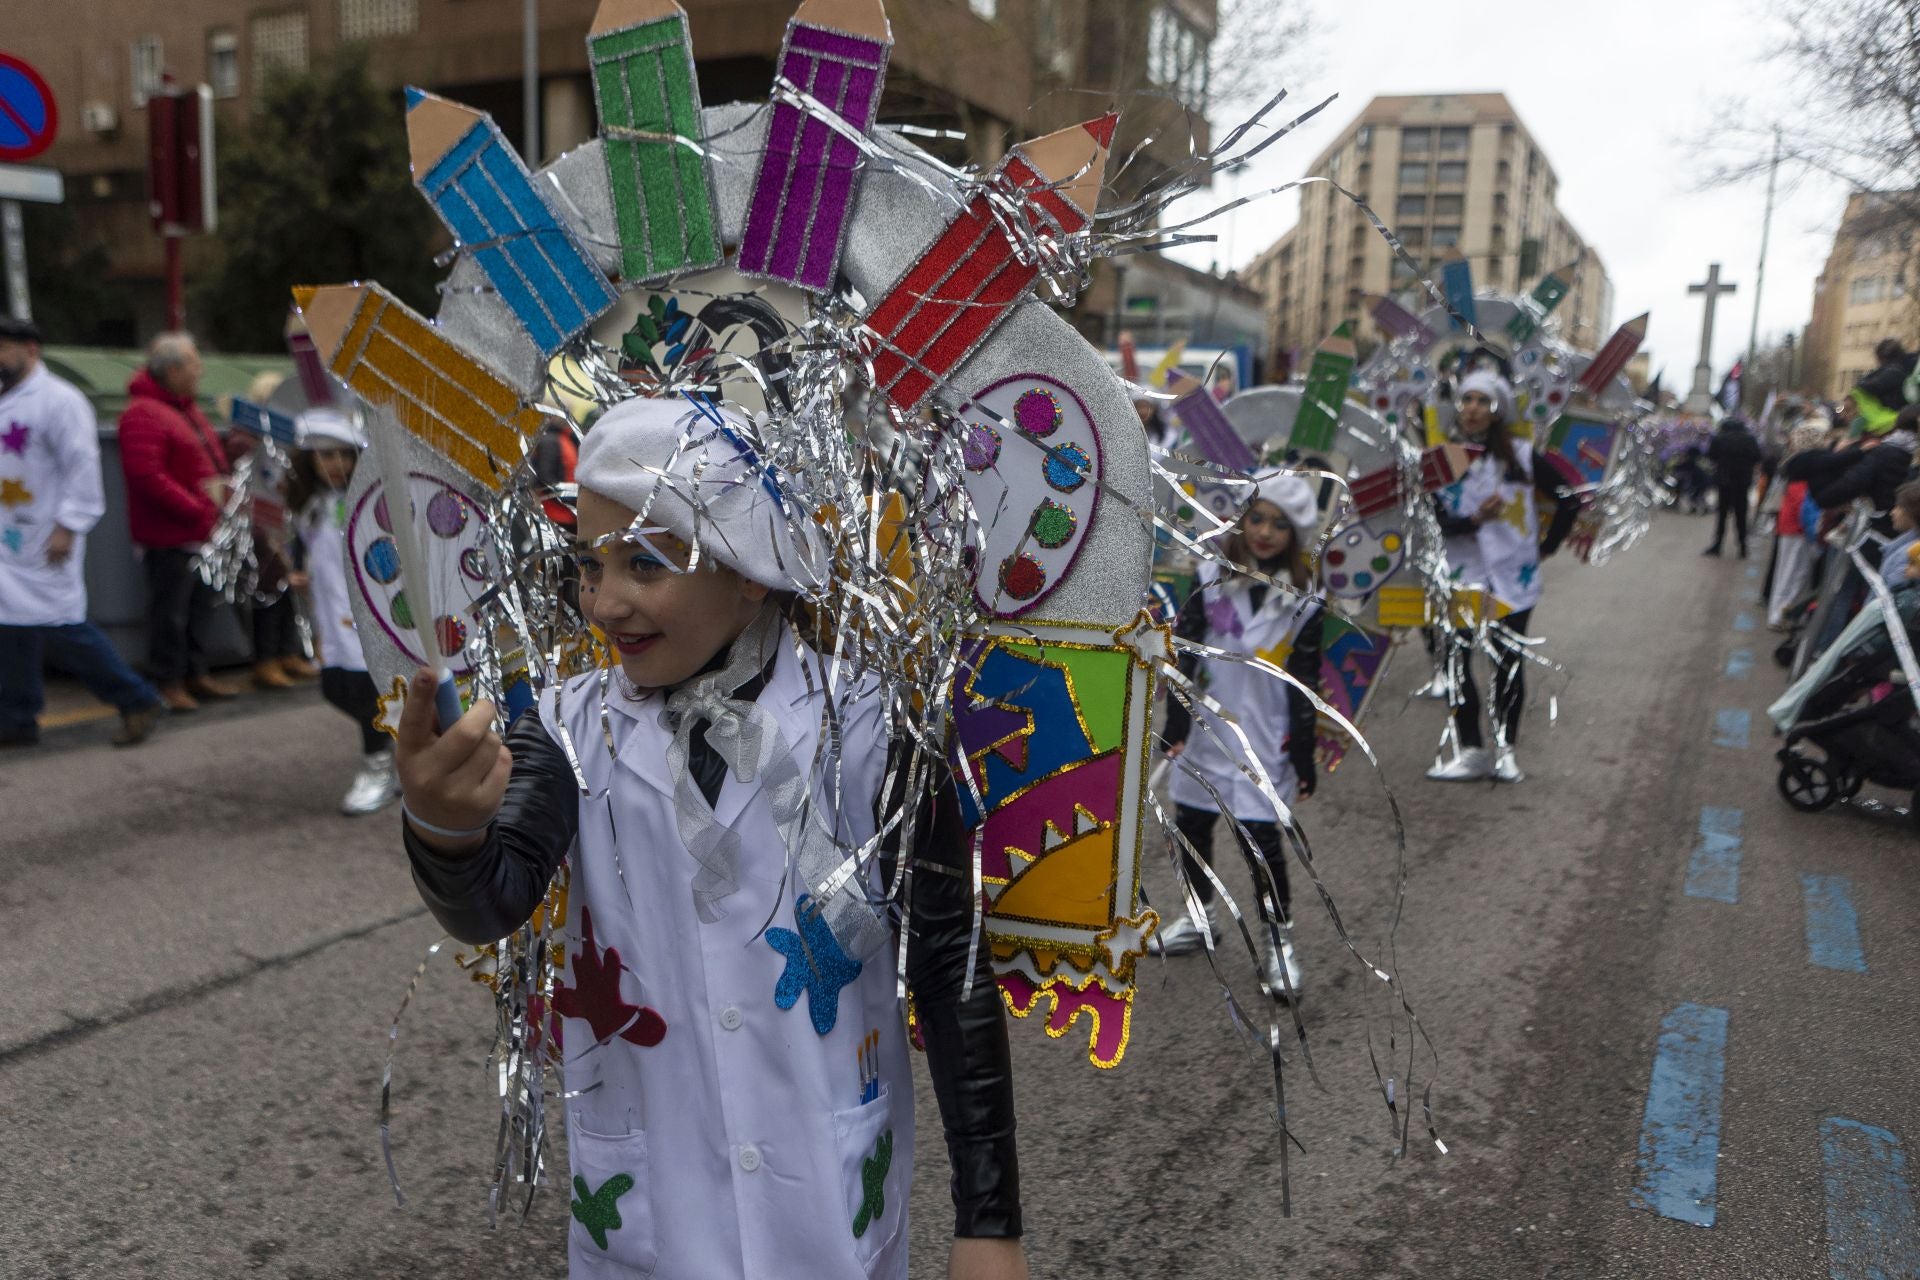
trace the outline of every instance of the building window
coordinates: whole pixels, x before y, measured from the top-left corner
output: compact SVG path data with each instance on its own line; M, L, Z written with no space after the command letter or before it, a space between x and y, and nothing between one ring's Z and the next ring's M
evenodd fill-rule
M342 41L358 41L416 33L418 29L418 0L339 0L339 33Z
M1356 136L1356 147L1360 150L1366 150L1370 148L1372 129L1371 125L1363 125L1358 130Z
M1461 227L1457 226L1436 226L1432 229L1431 246L1436 249L1453 247L1459 244L1461 232Z
M1451 195L1439 195L1434 198L1433 210L1436 217L1458 218L1463 216L1464 196L1457 194Z
M1466 182L1467 168L1465 162L1456 161L1454 162L1442 162L1437 167L1437 182L1442 185L1461 185Z
M1849 298L1850 305L1862 305L1881 301L1885 296L1885 281L1882 276L1855 278L1850 285Z
M1396 206L1395 215L1398 219L1420 218L1426 215L1426 197L1422 195L1401 195Z
M161 91L163 71L163 46L159 37L146 37L133 42L130 47L130 81L133 107L143 108L148 99Z
M251 20L250 36L254 94L260 94L274 75L281 72L297 74L305 71L308 65L308 16L303 10L258 16Z
M1470 148L1471 128L1463 127L1449 127L1439 130L1439 149L1444 153L1462 153Z
M1424 187L1428 184L1429 166L1422 162L1402 163L1399 169L1399 184L1403 187Z
M1430 152L1432 147L1432 130L1422 129L1403 129L1401 136L1401 150L1403 154L1424 156Z
M1426 233L1424 228L1418 227L1413 227L1397 233L1403 247L1411 252L1423 251L1426 246Z
M1208 90L1210 45L1208 38L1169 5L1162 3L1155 6L1150 15L1148 39L1148 77L1153 83L1171 88L1182 103L1197 109L1204 109Z
M235 32L224 28L210 31L207 38L207 77L213 95L217 98L230 98L238 95L240 84L239 55L239 42Z

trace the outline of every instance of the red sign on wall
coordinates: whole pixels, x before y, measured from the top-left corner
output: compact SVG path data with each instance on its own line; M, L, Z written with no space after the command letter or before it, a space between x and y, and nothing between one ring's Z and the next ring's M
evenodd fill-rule
M37 155L51 144L57 132L58 112L53 93L45 80L30 64L9 54L0 53L0 163L18 163Z

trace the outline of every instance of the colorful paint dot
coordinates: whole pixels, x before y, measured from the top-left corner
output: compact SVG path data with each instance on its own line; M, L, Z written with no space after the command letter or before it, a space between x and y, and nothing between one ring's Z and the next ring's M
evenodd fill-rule
M1390 570L1392 562L1387 556L1375 556L1370 563L1372 569L1376 572L1384 574Z
M459 563L463 574L471 580L482 582L489 581L488 567L485 554L478 548L467 548L461 552Z
M1022 394L1016 401L1014 407L1014 420L1022 431L1034 437L1044 437L1052 434L1062 424L1063 414L1057 398L1049 391L1043 388L1035 387Z
M390 584L399 577L400 567L397 550L392 538L382 537L369 546L363 556L363 565L369 576L382 585Z
M1087 473L1090 469L1090 460L1086 452L1076 445L1066 444L1049 449L1044 466L1046 483L1055 490L1064 493L1073 493L1085 483Z
M458 536L466 526L468 519L468 504L462 496L450 490L443 489L430 500L427 509L427 520L430 530L438 537L448 539Z
M1326 561L1329 566L1338 566L1344 563L1345 558L1345 554L1342 550L1336 549L1330 549L1326 554Z
M1028 600L1034 598L1045 585L1046 576L1043 567L1031 556L1022 554L1007 557L1001 564L999 577L1002 590L1007 596L1017 600Z
M1364 572L1358 572L1353 575L1353 581L1355 586L1359 588L1364 589L1370 586L1373 580L1372 575Z
M407 601L404 591L396 593L391 599L390 610L393 622L398 626L404 628L411 628L415 625L409 602Z
M1073 535L1077 521L1075 514L1070 508L1044 498L1033 516L1032 533L1035 541L1041 546L1048 549L1056 549L1066 544Z
M443 653L450 656L459 653L465 646L468 634L466 626L459 619L449 615L442 615L434 623L436 638Z
M1382 547L1389 553L1398 551L1403 543L1399 534L1389 534L1382 538Z
M1328 580L1331 587L1336 590L1346 587L1347 579L1345 574L1335 574L1330 574Z
M384 492L376 501L374 511L375 521L379 529L389 534L394 530L386 499Z
M986 471L996 463L1001 451L1002 439L998 431L985 424L973 423L969 425L968 435L962 447L963 465L971 472L978 473Z

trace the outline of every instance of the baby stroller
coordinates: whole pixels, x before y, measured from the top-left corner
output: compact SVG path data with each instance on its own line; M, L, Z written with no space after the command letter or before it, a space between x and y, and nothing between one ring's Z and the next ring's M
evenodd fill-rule
M1920 724L1916 724L1914 698L1883 618L1836 642L1837 656L1821 673L1810 673L1818 682L1798 707L1779 752L1778 789L1789 804L1802 811L1816 812L1857 794L1868 783L1914 794L1913 819L1920 826ZM1920 584L1900 587L1892 593L1900 624L1920 647Z

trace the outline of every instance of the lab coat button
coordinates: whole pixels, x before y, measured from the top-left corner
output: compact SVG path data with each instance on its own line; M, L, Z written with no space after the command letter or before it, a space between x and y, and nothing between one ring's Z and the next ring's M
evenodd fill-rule
M762 1158L761 1153L756 1145L749 1144L742 1146L739 1155L739 1162L742 1169L750 1173L757 1170L760 1166Z
M739 1029L743 1021L742 1013L737 1007L729 1006L721 1010L718 1016L721 1026L730 1031Z

